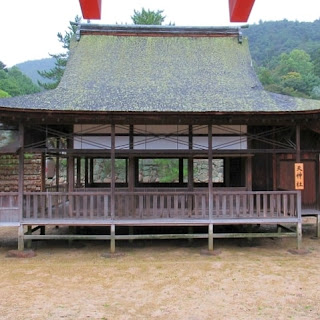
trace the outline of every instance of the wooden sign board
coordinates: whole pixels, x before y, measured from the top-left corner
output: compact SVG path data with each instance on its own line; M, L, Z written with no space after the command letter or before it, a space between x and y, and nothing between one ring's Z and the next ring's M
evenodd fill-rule
M304 190L304 164L302 163L295 163L294 169L295 181L295 189L298 190Z

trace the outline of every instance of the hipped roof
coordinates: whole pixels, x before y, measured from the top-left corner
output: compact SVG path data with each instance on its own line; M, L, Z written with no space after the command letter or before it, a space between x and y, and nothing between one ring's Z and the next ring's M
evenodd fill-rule
M131 112L229 112L290 112L320 110L320 101L292 97L268 92L264 90L254 71L247 39L239 42L239 33L232 29L212 28L154 27L81 25L79 40L73 42L69 60L62 80L58 88L41 93L11 98L0 99L0 107L33 110Z

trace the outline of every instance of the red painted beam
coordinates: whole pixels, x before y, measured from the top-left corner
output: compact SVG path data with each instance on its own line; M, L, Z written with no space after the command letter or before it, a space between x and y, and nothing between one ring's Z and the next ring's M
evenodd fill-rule
M248 19L255 1L256 0L229 0L229 4L230 20L232 22L247 22Z
M82 12L83 18L86 19L90 20L93 19L101 19L101 1L103 0L79 0Z

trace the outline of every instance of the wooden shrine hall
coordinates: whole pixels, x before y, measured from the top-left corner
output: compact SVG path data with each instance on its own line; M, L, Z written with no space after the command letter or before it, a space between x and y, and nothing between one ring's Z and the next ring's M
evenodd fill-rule
M291 97L265 91L258 79L253 68L247 39L243 38L239 28L104 25L82 24L72 44L70 57L62 81L56 89L26 96L0 99L0 150L2 158L11 157L15 160L1 172L3 179L0 195L0 226L19 226L18 243L19 249L24 249L24 240L41 239L93 239L110 240L110 250L115 252L115 240L161 238L206 238L212 251L214 238L269 237L296 237L298 249L302 244L302 210L317 210L319 206L320 101ZM103 234L45 234L45 226L80 226L103 227ZM303 171L304 179L297 184L294 170L296 162ZM165 232L148 233L149 227L185 231L171 233ZM6 189L5 176L9 182L17 179L14 187ZM270 225L267 232L264 228L253 231L250 226ZM250 227L224 229L219 226Z

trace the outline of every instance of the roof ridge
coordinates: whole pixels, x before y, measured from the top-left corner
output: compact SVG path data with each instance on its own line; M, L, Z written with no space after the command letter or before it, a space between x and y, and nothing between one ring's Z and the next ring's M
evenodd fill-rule
M192 36L217 37L221 36L228 37L226 36L241 37L241 27L236 27L192 26L178 26L146 25L108 25L85 23L87 24L80 24L78 32L78 40L82 35L89 34L114 35L119 36L131 36L129 35L138 36Z

